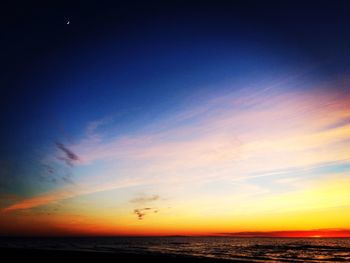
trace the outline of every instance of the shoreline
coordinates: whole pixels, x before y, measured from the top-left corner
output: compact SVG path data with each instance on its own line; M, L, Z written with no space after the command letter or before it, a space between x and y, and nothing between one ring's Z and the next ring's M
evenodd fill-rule
M6 248L0 247L0 254L2 258L14 260L25 260L31 262L42 262L53 261L72 260L99 262L136 262L143 261L155 263L162 262L167 262L174 263L178 262L191 263L198 263L202 262L207 263L212 263L216 262L221 263L239 263L256 262L255 260L223 259L200 256L183 255L160 253L152 253L154 252L144 253L114 252L81 251L65 250L43 249L21 248Z

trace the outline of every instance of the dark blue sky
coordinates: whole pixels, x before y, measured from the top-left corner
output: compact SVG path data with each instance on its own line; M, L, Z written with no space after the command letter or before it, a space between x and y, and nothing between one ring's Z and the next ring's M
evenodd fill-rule
M57 140L68 137L75 138L85 129L86 123L110 116L118 122L120 131L134 129L186 103L195 104L197 98L231 83L231 89L256 82L267 83L275 76L283 76L284 72L306 71L310 78L321 80L333 79L346 74L349 70L350 22L350 5L343 1L289 1L278 3L267 1L167 1L78 1L72 3L68 1L11 1L11 3L1 3L1 30L2 34L1 53L2 62L1 85L1 114L2 124L0 142L0 160L6 168L0 178L4 178L11 174L19 174L23 163L36 159L36 153L41 151Z

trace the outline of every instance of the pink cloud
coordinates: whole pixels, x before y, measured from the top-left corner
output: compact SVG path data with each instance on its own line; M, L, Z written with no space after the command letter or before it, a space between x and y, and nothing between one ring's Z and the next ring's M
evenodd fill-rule
M79 195L138 184L199 181L213 178L217 179L243 180L252 174L263 171L315 165L326 162L348 159L347 144L337 145L340 141L348 139L350 125L331 126L350 117L350 99L347 95L325 90L297 91L278 91L269 89L262 91L244 91L203 101L199 105L186 108L139 129L133 133L104 137L104 133L97 133L98 123L88 125L88 135L75 144L67 146L72 152L80 154L78 167L89 166L93 169L96 162L101 161L109 164L108 169L113 170L115 175L114 184L102 181L112 173L103 169L93 178L95 185L87 186L82 176L80 184L86 187L69 191L62 189L21 201L6 208L5 211L30 208L73 197Z

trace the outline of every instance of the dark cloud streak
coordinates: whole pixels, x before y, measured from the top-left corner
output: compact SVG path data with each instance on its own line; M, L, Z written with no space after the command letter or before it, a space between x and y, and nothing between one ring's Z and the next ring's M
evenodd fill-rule
M55 146L59 149L62 154L63 152L63 156L57 156L56 158L59 160L63 161L66 166L67 167L55 166L48 164L43 164L44 172L40 176L41 180L53 183L59 183L57 182L62 181L65 183L70 184L74 184L73 177L71 172L71 168L75 165L74 164L80 160L79 156L66 146L62 143L58 142L55 142Z
M157 211L157 210L152 209L154 208L147 207L146 208L136 209L134 209L134 214L136 214L139 220L143 220L143 219L148 213L149 212L152 210Z
M64 157L58 157L58 159L65 161L69 166L73 166L74 163L80 160L80 159L77 154L76 154L71 150L68 148L62 143L56 142L56 147L62 151L65 155Z
M146 195L140 196L130 200L130 203L132 203L140 205L147 205L148 203L152 203L160 199L160 196L155 194L154 195L144 196ZM136 214L138 218L138 220L143 220L145 216L149 214L150 213L156 214L159 210L155 208L147 207L143 207L145 208L135 208L134 210L134 214Z

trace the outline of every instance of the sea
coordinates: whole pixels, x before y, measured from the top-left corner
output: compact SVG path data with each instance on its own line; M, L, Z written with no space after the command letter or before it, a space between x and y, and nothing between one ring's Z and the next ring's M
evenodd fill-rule
M126 253L147 254L151 253L201 257L207 257L217 259L228 259L252 262L271 262L275 263L284 262L350 262L350 239L346 238L248 238L226 237L103 237L45 238L15 238L0 238L0 247L5 248L21 248L34 249L57 250L80 251L92 251L110 253Z

